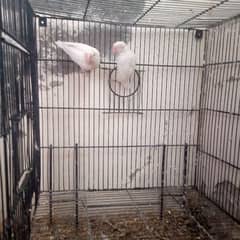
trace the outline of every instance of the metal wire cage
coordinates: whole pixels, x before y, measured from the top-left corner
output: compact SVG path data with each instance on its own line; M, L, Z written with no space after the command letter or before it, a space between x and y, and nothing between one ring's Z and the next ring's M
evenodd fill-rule
M239 177L237 148L230 150L230 145L226 140L226 133L231 135L229 131L235 131L237 135L231 139L236 145L239 138L238 117L237 109L225 110L227 102L230 107L238 103L237 80L230 80L228 78L234 79L238 68L238 32L239 20L234 20L207 31L197 31L193 29L184 29L123 25L74 20L52 17L47 17L46 21L47 25L38 27L38 62L40 78L40 117L41 133L42 171L41 189L50 193L50 203L54 197L53 192L84 190L88 191L163 188L167 189L165 195L169 194L169 188L175 188L175 194L179 195L179 190L189 186L198 189L237 219L239 214L238 202L239 192L238 181ZM137 70L140 76L140 86L134 95L123 97L113 92L108 83L109 77L115 66L110 51L112 43L117 40L127 41L138 57ZM54 46L55 40L83 42L101 50L102 61L99 69L89 74L80 74L78 67L60 50ZM220 148L236 158L234 165L227 154L220 156ZM222 120L223 116L236 117L233 127L227 119ZM223 91L224 97L220 104L214 96L221 96L219 91ZM223 203L219 198L219 191L229 192L221 196ZM225 72L221 79L218 78L220 69ZM207 137L213 137L217 134L210 144ZM80 196L76 195L74 201L79 202ZM225 132L215 133L220 127ZM218 122L223 124L224 128L218 126ZM227 84L236 83L234 87ZM216 151L213 153L210 146ZM228 129L225 124L232 127ZM205 103L213 105L205 106ZM209 127L210 121L213 127ZM214 161L214 165L208 165Z
M36 55L35 36L35 27L33 19L33 11L27 1L8 1L0 0L0 7L1 11L0 20L0 88L1 93L0 138L0 209L1 213L0 220L0 239L23 239L30 237L30 222L32 203L32 199L34 192L38 195L37 181L38 183L41 171L36 171L38 154L34 146L39 144L37 131L38 127L37 118L37 112L34 112L34 107L38 99L38 89L36 86L36 65L34 60Z
M202 62L204 40L195 40L195 31L141 27L123 26L48 18L46 27L39 27L38 36L40 87L40 105L42 164L43 173L42 182L42 190L49 190L49 177L53 182L53 191L74 190L75 177L73 173L76 145L78 150L79 162L79 190L108 190L112 189L157 187L160 183L159 174L161 164L162 146L167 145L168 164L166 166L166 171L176 172L167 177L167 185L182 185L183 152L186 143L189 147L189 158L193 159L196 152L198 110L202 72ZM114 67L113 59L110 54L111 44L118 39L128 41L138 56L138 68L140 79L140 86L133 95L122 96L112 92L108 82L111 71ZM89 75L80 74L78 68L53 44L56 40L85 42L94 46L101 50L103 61L99 69ZM53 172L48 172L49 146L52 145L52 159L54 166ZM188 176L189 184L194 181L194 170ZM194 169L194 161L189 159L189 168Z
M2 231L0 236L4 239L30 237L30 221L31 198L36 194L35 202L37 206L40 191L40 215L54 223L54 218L73 216L76 227L83 224L83 212L96 214L114 211L121 213L123 208L134 206L143 218L140 209L152 208L160 212L160 217L164 217L164 210L173 207L172 201L187 209L186 197L188 191L196 191L216 205L235 220L240 222L240 152L239 148L240 130L239 126L240 96L239 86L240 40L239 2L234 0L190 1L176 1L172 0L158 1L94 1L39 1L31 0L34 12L27 1L14 1L0 0L1 12L0 30L1 34L0 61L1 76L0 121L0 195ZM99 49L101 56L100 66L93 72L81 73L80 68L54 43L58 40L72 42L81 42ZM134 52L137 58L137 64L130 88L126 90L114 81L116 66L115 60L111 52L112 44L120 40L125 41ZM169 17L169 12L176 12L174 16Z

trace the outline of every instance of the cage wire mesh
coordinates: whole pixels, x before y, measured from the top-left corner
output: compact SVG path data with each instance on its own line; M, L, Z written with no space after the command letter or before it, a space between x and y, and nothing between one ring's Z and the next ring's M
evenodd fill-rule
M114 22L122 24L124 23L140 25L151 25L173 27L202 28L208 28L229 19L239 15L240 4L238 0L169 0L132 0L128 1L122 0L113 0L109 1L97 0L80 1L72 0L67 0L63 1L57 0L44 0L40 1L34 0L30 0L31 3L36 13L41 13L64 18L75 18L80 20L84 20L106 22Z
M240 71L239 60L240 53L239 48L240 41L239 36L239 20L234 20L215 28L211 29L208 34L207 47L205 61L205 68L202 93L201 108L201 121L199 133L199 151L200 155L198 185L201 184L205 185L204 193L219 204L223 208L232 215L239 220L240 214L239 202L240 192L240 188L239 184L240 176L239 168L240 164L239 155L239 140L240 136L239 123L240 98L239 83L239 75Z
M134 188L146 188L160 186L161 159L163 145L167 146L166 150L167 162L165 171L171 174L166 174L166 184L170 186L182 186L183 174L184 144L189 145L188 173L187 180L189 185L193 185L197 137L197 129L202 72L204 40L195 39L195 31L186 30L123 26L48 18L46 27L38 27L38 62L40 79L40 111L42 166L44 176L42 178L42 190L49 190L49 177L53 178L53 191L74 190L74 166L76 148L78 149L79 163L79 190L90 190ZM119 84L113 92L109 90L110 73L114 67L114 60L110 53L112 44L117 40L125 40L135 52L138 58L137 70L139 77L135 76L141 83L138 89L134 83L129 90L124 90ZM78 67L59 49L53 44L57 40L82 42L93 46L100 50L102 57L100 68L94 72L87 74L81 74ZM52 144L53 173L50 177L48 170L49 150Z
M39 186L41 191L39 213L53 223L59 217L72 216L76 228L80 227L89 239L93 236L98 220L92 221L97 216L104 216L104 222L107 214L121 214L123 208L140 221L147 228L145 239L159 239L159 235L151 232L146 212L159 212L161 218L150 221L155 227L154 222L159 222L163 216L170 220L163 210L185 207L193 215L196 223L200 222L206 235L194 236L210 240L208 223L212 218L222 231L228 230L227 235L219 235L218 239L232 239L233 222L228 222L226 215L218 215L213 205L207 208L201 197L216 205L235 220L240 222L240 145L239 113L240 109L239 73L239 42L239 14L240 4L237 0L185 1L95 1L30 1L37 14L35 16L27 1L0 0L1 13L0 24L1 41L0 50L1 89L0 108L0 211L0 239L18 239L29 238L31 201L35 192L37 205ZM100 66L95 71L83 73L55 43L56 40L85 43L99 49L101 56ZM116 82L116 63L111 52L112 44L120 40L125 41L137 56L137 67L127 90ZM59 235L58 229L53 229L54 234ZM174 11L174 16L168 17Z
M65 216L70 213L63 210L69 207L64 195L60 196L60 193L73 191L68 197L77 204L78 208L71 210L78 223L82 211L99 213L99 209L91 209L100 197L102 204L98 207L109 205L108 211L122 211L110 209L116 204L121 209L121 201L129 201L137 205L142 201L142 195L137 195L132 189L143 189L159 188L161 210L166 205L171 205L172 196L181 205L180 196L184 197L189 187L195 188L205 196L217 204L235 219L239 219L239 154L238 150L239 132L238 124L239 114L238 68L239 64L239 18L205 31L197 31L192 29L164 28L153 26L137 26L64 19L56 17L47 17L45 26L38 27L38 66L40 93L40 111L42 170L41 189L50 195L44 195L49 201L50 221L60 212ZM112 87L111 78L115 70L115 60L111 54L111 46L117 40L124 40L137 55L137 66L134 81L128 92L119 86ZM80 69L53 43L58 40L86 43L99 49L102 55L100 67L96 71L85 74L80 73ZM109 203L106 195L99 193L93 196L83 191L100 191L102 190L127 190L127 197L111 195L118 199L117 203ZM233 132L237 134L230 139L225 135L230 136ZM161 196L171 196L164 200ZM154 194L150 191L142 194ZM136 86L139 78L140 86ZM62 206L57 205L61 200ZM234 147L229 141L235 143ZM77 195L73 193L80 190ZM223 151L223 155L218 155ZM231 156L236 160L231 160ZM138 204L134 203L138 199Z

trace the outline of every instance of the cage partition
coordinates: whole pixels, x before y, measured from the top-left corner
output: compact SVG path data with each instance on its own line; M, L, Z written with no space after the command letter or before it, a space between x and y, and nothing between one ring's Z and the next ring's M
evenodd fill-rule
M33 18L34 15L30 5L27 1L10 1L0 0L0 7L1 11L0 18L0 85L1 90L0 107L0 161L1 169L0 176L1 188L0 201L1 205L0 230L0 239L17 239L30 238L31 223L30 221L33 195L37 196L39 192L37 189L37 180L39 183L40 174L36 175L36 164L40 162L40 158L36 158L36 149L39 135L37 121L37 116L38 106L34 106L38 98L37 74L34 65L36 62L35 29Z

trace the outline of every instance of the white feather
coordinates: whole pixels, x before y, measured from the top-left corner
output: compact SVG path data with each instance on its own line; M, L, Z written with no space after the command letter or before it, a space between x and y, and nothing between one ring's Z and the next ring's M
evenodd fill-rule
M100 54L98 50L97 49L85 44L81 43L72 42L68 42L56 41L56 45L60 48L67 54L68 54L71 59L77 64L80 66L81 70L81 72L89 71L93 70L99 66L100 62ZM91 60L90 62L86 60L87 56L90 56Z
M116 54L117 71L117 75L116 80L121 83L124 88L128 88L129 86L129 81L133 76L135 71L136 65L136 57L133 51L132 52L124 42L117 42L113 44L113 49L115 48L118 50L115 50ZM119 44L122 47L118 48Z

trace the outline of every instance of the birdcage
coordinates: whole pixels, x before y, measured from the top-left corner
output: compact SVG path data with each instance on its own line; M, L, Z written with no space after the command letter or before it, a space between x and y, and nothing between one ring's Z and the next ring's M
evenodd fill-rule
M142 239L234 239L240 235L239 225L240 219L240 88L239 83L240 75L240 2L236 0L157 0L113 0L109 1L83 0L0 0L1 13L0 22L1 43L0 48L0 87L1 91L0 106L0 239ZM83 43L98 49L100 53L100 64L95 70L85 72L65 51L58 47L56 41ZM124 41L136 57L136 65L126 87L116 80L119 66L112 51L112 44L117 41Z

